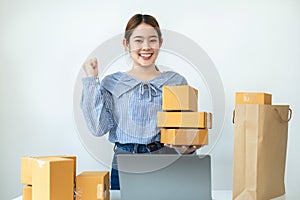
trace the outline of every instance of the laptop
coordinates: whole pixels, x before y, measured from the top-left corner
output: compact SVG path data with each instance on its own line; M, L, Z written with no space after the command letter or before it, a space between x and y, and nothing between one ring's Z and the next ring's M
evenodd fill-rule
M161 154L123 154L117 156L119 171L120 187L121 199L124 200L201 200L212 200L211 183L211 159L209 155L183 155Z

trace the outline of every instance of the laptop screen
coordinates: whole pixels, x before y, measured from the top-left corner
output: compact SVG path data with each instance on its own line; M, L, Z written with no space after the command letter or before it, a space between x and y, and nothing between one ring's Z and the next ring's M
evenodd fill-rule
M124 200L185 200L201 200L211 200L211 159L209 155L202 156L200 155L177 155L159 154L161 155L153 154L124 154L122 155L118 155L117 160L118 158L121 199Z

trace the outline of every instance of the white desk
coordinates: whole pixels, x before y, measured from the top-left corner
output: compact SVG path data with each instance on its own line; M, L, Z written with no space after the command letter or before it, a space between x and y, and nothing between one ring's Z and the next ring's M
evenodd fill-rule
M232 192L229 190L214 190L216 191L212 191L213 200L232 200ZM300 196L295 196L283 195L283 196L273 199L274 200L299 200L300 198ZM110 193L111 197L110 200L120 200L120 192L118 191L111 191ZM20 196L13 199L11 200L22 200L22 196Z

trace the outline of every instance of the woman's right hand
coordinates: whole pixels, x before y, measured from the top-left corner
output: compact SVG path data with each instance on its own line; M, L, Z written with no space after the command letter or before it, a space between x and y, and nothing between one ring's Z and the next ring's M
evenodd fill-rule
M97 58L92 58L88 60L83 64L83 66L82 67L88 77L91 77L98 76L98 63Z

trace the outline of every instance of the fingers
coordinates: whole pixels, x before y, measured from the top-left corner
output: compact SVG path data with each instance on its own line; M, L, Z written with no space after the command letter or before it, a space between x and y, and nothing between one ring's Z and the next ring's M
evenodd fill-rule
M92 58L90 61L90 63L94 70L98 65L98 62L96 58Z
M98 65L98 62L96 57L92 58L88 60L84 63L83 67L86 68L90 66L91 66L95 69Z
M181 153L184 154L188 154L197 150L201 148L203 146L201 145L176 145L168 144L164 144L165 146L176 149Z
M83 68L85 72L88 77L94 76L98 76L98 61L96 57L92 58L91 58L86 61L83 65L82 68Z

